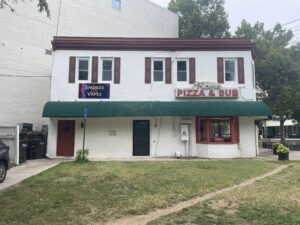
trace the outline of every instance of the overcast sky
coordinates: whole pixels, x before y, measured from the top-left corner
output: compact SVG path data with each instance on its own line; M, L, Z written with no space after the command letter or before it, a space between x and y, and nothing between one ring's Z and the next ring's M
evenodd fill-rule
M225 0L225 9L229 16L229 21L231 28L233 32L240 23L242 19L245 19L252 24L259 20L260 22L264 22L267 29L271 28L278 22L284 24L294 20L299 19L299 21L290 24L284 27L289 28L293 28L294 32L299 39L300 35L300 0ZM163 7L167 7L169 0L150 0Z

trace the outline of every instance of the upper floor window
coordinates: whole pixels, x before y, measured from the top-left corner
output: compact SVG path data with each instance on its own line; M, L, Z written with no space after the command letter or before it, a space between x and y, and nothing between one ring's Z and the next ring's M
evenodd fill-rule
M164 60L162 59L154 59L153 62L153 81L156 82L163 82L164 80Z
M113 59L102 59L102 81L112 81L113 79Z
M225 71L224 75L225 73L225 82L235 82L236 80L237 75L236 77L237 66L236 59L225 59L224 62L225 66L224 67Z
M121 0L112 0L112 5L113 9L120 10L121 10Z
M187 72L188 68L187 67L188 63L187 65L187 60L178 60L177 63L177 81L180 82L187 82L187 76L188 70Z
M89 59L87 58L78 58L78 80L81 81L88 81L89 79Z

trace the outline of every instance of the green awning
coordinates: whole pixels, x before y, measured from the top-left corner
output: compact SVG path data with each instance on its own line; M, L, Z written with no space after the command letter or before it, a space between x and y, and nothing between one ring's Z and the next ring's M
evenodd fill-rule
M65 118L69 117L74 118L79 117L83 117L84 111L86 108L88 112L88 117L124 117L147 116L271 116L272 114L271 110L265 103L258 101L259 102L221 101L184 101L162 102L113 102L47 102L43 111L43 117L54 117Z

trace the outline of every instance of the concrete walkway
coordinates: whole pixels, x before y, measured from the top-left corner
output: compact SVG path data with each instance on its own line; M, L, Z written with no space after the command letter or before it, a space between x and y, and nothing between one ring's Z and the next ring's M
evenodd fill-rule
M55 166L62 162L62 160L56 160L43 159L39 160L31 160L27 161L19 166L13 167L8 170L6 178L4 182L0 184L0 191L17 184L21 182L26 179L38 174Z

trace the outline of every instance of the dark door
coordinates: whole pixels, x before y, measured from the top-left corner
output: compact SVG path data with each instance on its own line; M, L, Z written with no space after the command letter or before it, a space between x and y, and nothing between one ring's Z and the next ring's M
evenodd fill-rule
M74 151L75 131L75 121L73 120L59 120L58 123L58 127L57 146L57 156L72 157L74 156Z
M150 122L148 121L133 121L133 156L149 156L150 154Z

